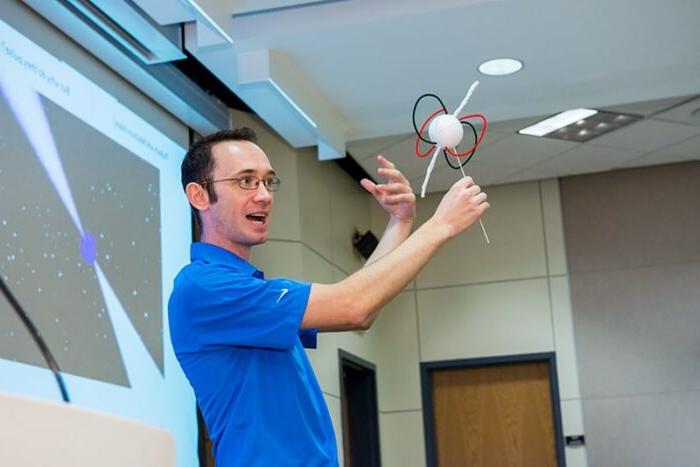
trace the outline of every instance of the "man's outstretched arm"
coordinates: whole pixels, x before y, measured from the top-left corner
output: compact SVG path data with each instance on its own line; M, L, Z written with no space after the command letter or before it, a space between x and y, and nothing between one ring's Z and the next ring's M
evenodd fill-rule
M375 198L378 203L389 215L389 220L384 232L376 248L365 264L366 267L381 258L402 243L411 233L416 211L415 207L416 198L407 179L395 166L391 161L380 155L376 159L379 164L378 175L388 178L385 184L376 184L366 178L361 181L361 185Z
M302 322L302 328L318 328L324 331L359 329L368 329L376 317L376 313L408 284L444 243L465 230L476 221L489 206L485 195L469 176L455 183L445 195L431 218L398 246L373 263L335 284L313 284L308 302Z

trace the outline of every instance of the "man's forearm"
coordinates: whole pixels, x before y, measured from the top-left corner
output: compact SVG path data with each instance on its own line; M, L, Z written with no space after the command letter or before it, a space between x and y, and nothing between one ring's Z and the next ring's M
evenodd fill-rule
M448 236L440 226L429 221L418 229L411 235L392 250L371 264L335 284L326 285L314 284L304 320L305 327L313 326L325 330L367 329L374 320L378 311L407 285L430 259L441 245L447 240Z
M403 222L391 216L377 246L372 254L363 267L366 267L373 263L395 249L399 245L408 238L411 232L413 221L407 222Z

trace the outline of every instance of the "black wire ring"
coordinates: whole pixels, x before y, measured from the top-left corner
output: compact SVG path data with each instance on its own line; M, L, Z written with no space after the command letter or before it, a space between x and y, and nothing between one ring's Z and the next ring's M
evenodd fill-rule
M448 112L443 102L437 95L431 93L427 93L420 96L415 102L412 114L412 121L415 132L419 139L426 143L430 144L435 145L436 143L425 138L421 135L417 127L416 120L416 111L419 103L423 98L428 97L432 97L436 99L440 104L446 115Z
M451 158L453 157L448 155L445 149L442 151L446 161L451 168L454 169L459 170L467 164L471 159L474 155L476 150L476 146L471 152L468 156L462 156L466 158L463 163L456 165L458 166L452 165ZM474 137L474 145L478 139L477 131L474 126L470 122L466 121L459 122L463 125L468 125L472 130Z

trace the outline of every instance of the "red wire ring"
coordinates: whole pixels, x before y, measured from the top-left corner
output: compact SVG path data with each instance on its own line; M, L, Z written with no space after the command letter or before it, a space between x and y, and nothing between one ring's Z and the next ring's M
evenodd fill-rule
M434 117L438 115L439 113L443 112L448 113L443 109L439 109L431 114L427 119L422 125L419 132L419 136L416 137L415 150L416 155L420 158L424 158L430 154L432 150L432 146L426 153L421 153L419 146L421 140L420 137L423 133L426 127Z
M482 141L486 133L488 123L484 115L480 114L469 114L471 115L460 116L457 120L462 121L467 120L471 118L479 118L483 122L483 126L479 136L475 144L468 149L464 152L460 153L456 153L452 152L449 148L444 148L450 156L459 158L468 156L473 151L478 148Z

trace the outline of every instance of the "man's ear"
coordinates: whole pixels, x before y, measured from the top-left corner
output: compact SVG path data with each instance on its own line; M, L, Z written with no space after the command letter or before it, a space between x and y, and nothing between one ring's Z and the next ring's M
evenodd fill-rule
M188 201L194 208L200 211L204 211L207 210L210 204L207 190L203 186L195 182L191 182L187 184L185 189Z

